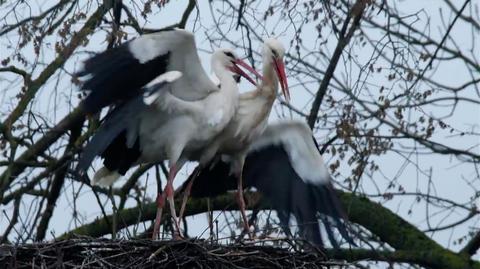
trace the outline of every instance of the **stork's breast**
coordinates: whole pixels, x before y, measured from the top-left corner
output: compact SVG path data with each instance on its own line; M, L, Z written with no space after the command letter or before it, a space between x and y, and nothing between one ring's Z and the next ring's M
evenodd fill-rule
M224 112L223 109L220 109L216 111L208 118L207 123L208 125L213 127L218 125L222 123L222 120L224 116Z

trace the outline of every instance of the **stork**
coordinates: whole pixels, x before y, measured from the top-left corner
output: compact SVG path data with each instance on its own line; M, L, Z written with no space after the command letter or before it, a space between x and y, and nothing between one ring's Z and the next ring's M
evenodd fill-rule
M255 90L240 95L238 108L233 118L227 126L214 141L213 147L218 148L217 152L228 156L232 159L231 163L231 172L238 180L238 187L237 198L246 232L249 230L245 209L245 203L243 197L242 170L247 152L250 145L265 129L278 89L279 82L285 99L289 100L289 94L287 81L283 59L285 50L282 44L276 39L270 38L265 40L263 47L263 76L262 83ZM180 212L180 218L184 211L188 194L188 189L187 187Z
M80 90L90 92L82 104L86 113L91 114L96 113L104 107L120 102L129 100L143 93L143 87L160 75L173 70L182 72L183 79L179 80L168 89L174 96L187 101L193 101L203 99L211 93L221 90L210 79L202 67L199 59L193 34L187 31L179 29L168 29L159 32L143 35L120 46L96 55L85 62L83 70L76 74L80 77L87 77ZM232 72L245 76L237 64L251 71L255 71L249 66L239 59L234 59L230 67ZM233 60L233 55L227 50L228 56ZM249 81L255 83L252 79L246 76Z
M239 68L240 65L253 72L255 71L236 56L233 51L226 49L217 50L212 56L212 68L222 84L218 88L209 78L201 66L197 52L193 34L182 30L171 30L142 36L122 46L100 54L87 61L82 75L92 75L85 83L83 88L92 91L85 101L88 110L94 112L104 106L119 100L124 101L110 113L85 149L77 169L84 172L96 156L101 155L104 159L104 166L94 176L94 183L111 184L135 164L144 163L157 163L165 160L169 160L169 173L165 190L157 196L158 209L154 227L153 238L158 234L165 195L169 202L177 231L179 233L173 198L173 181L180 168L189 160L197 160L201 157L209 161L216 153L214 148L206 148L227 124L236 111L238 99L238 88L231 72L242 75L255 85L255 81ZM159 74L163 74L167 78L161 76L143 88L143 86ZM164 73L173 70L178 73Z
M263 133L253 143L249 148L244 167L243 175L246 187L255 187L266 199L277 212L282 227L287 234L291 234L289 227L291 214L295 217L301 236L307 240L319 246L323 245L318 218L320 216L330 241L334 247L338 247L337 241L334 236L332 226L336 226L343 238L349 243L355 245L350 234L346 215L331 182L331 177L319 151L318 146L308 125L298 121L289 121L269 125ZM191 176L185 188L195 180L191 189L191 196L196 198L209 197L221 194L228 190L235 189L235 179L229 173L231 163L225 160L220 160L209 169L202 169L196 174Z

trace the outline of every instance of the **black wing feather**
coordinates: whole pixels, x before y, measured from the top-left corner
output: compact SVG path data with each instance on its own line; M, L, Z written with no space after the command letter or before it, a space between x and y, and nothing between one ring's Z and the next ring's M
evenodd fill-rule
M243 173L244 177L245 187L255 187L271 203L272 207L276 210L282 226L287 234L291 234L289 227L290 215L295 216L301 235L306 239L319 246L323 245L318 219L320 218L324 225L329 239L334 247L338 247L332 228L332 220L339 232L349 243L354 244L346 228L346 217L339 200L331 184L317 185L303 181L290 164L289 156L282 146L271 145L249 153L246 159ZM200 172L193 185L191 192L192 197L207 197L221 194L229 190L236 190L235 178L229 175L229 163L218 161L211 169L206 168Z
M104 165L111 171L117 171L123 175L127 172L129 168L135 164L141 154L138 134L139 123L141 119L142 112L149 107L143 102L143 94L119 105L105 117L101 125L85 148L82 154L77 167L77 171L81 174L87 170L96 156L100 156L104 158ZM161 81L147 88L142 88L140 92L146 94L152 94L166 87L171 82Z
M221 161L217 161L213 167L208 166L199 172L198 176L196 177L190 193L191 197L201 198L218 196L230 190L236 190L236 185L235 178L229 174L230 166L228 163ZM186 181L190 181L196 173L195 170L189 177ZM188 185L187 184L183 184L184 188ZM199 170L199 167L195 168ZM182 193L185 190L181 190Z
M251 152L248 156L245 165L245 180L249 185L257 188L266 198L270 202L281 218L281 224L288 230L291 214L295 216L300 233L304 238L317 245L322 246L322 240L316 213L316 203L312 200L311 193L312 191L309 185L304 183L290 164L289 156L282 147L272 145L257 151Z
M100 156L113 161L118 156L122 156L127 153L133 155L125 158L138 158L139 153L138 146L138 137L133 140L137 141L132 148L133 151L127 151L128 148L126 144L126 134L127 132L139 133L136 129L140 112L146 107L143 101L141 96L117 107L107 115L101 125L83 151L76 170L83 174L88 168L96 156ZM115 166L110 163L109 169ZM126 151L122 155L122 150Z
M122 132L119 134L100 156L104 159L104 166L111 171L116 171L122 175L125 175L128 170L136 163L141 154L139 141L138 136L131 148L127 144L126 130Z
M129 50L129 42L117 47L106 51L96 55L86 61L84 69L76 74L79 76L90 76L84 83L81 89L83 91L90 91L90 93L84 101L84 108L87 113L95 113L101 110L102 108L120 101L128 100L142 93L140 89L159 75L166 72L169 62L170 56L170 52L159 56L143 64L138 61Z

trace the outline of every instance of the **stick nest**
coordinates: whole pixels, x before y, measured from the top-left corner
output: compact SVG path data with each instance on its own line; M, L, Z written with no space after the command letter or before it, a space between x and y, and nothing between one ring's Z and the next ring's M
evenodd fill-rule
M337 263L327 262L325 255L320 251L316 249L305 251L296 250L292 247L284 246L294 246L294 242L287 242L281 247L275 246L271 242L265 241L253 243L240 243L223 245L204 240L166 241L136 240L116 240L81 238L44 243L38 243L18 245L0 245L0 264L8 265L4 268L328 268L332 265L340 265Z

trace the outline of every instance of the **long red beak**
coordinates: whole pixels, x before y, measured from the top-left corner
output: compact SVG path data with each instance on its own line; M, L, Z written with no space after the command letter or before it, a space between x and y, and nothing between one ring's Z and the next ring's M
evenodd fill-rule
M263 80L263 76L260 74L253 68L249 65L244 62L243 60L239 59L238 59L234 62L237 64L248 70L248 71L252 73L261 80Z
M274 66L277 73L282 91L283 95L288 103L290 99L290 95L287 80L285 69L285 66L282 60L278 59L274 59Z
M255 86L257 85L256 81L254 80L240 68L237 66L240 66L244 68L255 75L256 76L261 78L262 79L264 78L253 68L242 60L241 59L237 59L234 63L235 65L230 70L244 77Z

